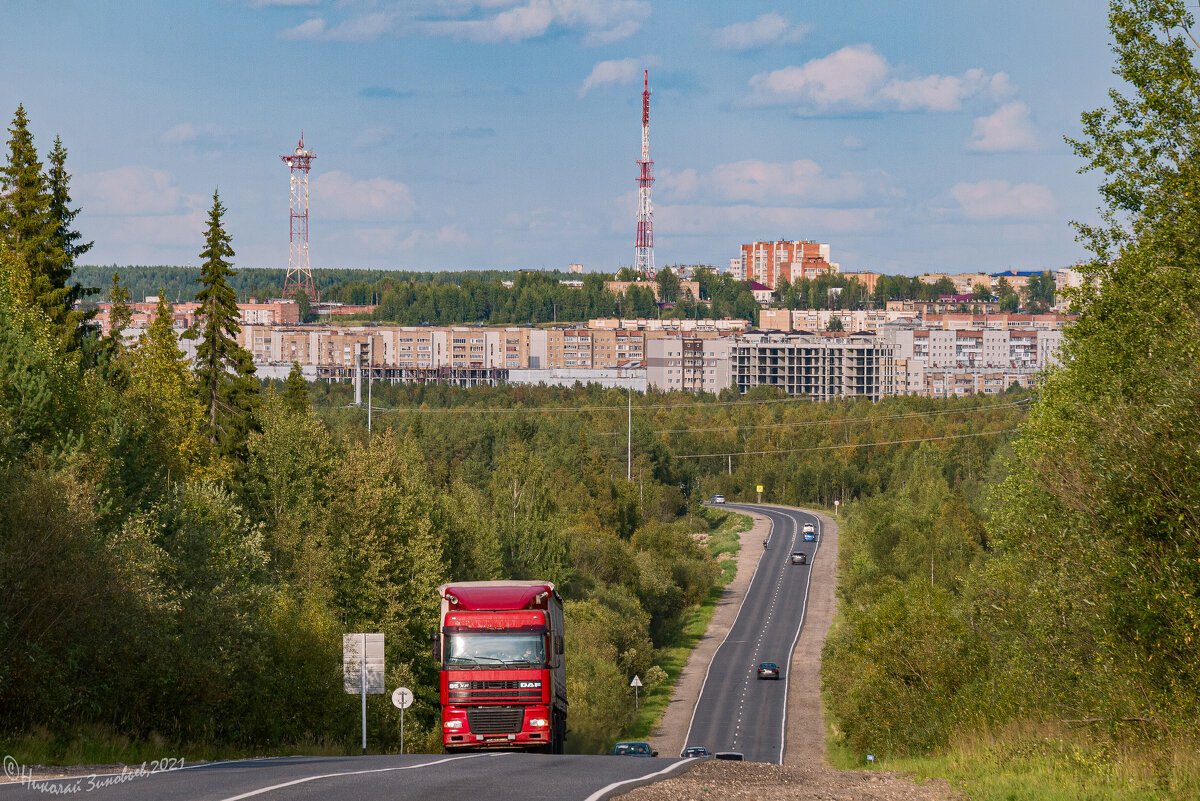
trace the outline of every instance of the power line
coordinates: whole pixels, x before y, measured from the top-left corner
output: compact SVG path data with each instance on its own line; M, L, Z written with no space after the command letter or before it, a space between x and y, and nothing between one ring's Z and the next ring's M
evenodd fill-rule
M623 411L628 407L616 406L557 407L551 406L541 407L495 407L485 408L463 407L436 409L424 409L417 407L404 407L383 409L376 407L377 411L393 412L436 413L480 413L561 412ZM794 397L748 401L733 401L705 403L689 403L638 405L632 408L642 410L654 410L686 408L691 409L708 409L708 408L767 404L803 401L811 403L811 399L801 396Z
M799 422L755 425L742 425L702 428L672 429L661 429L650 432L657 434L671 434L771 429L779 429L848 423L887 421L954 414L963 414L990 411L1007 408L1015 408L1029 404L1030 398L1012 403L966 409L955 409L924 412L914 412L897 415L890 415L874 417L857 417ZM599 436L618 435L623 432L593 432Z
M999 434L1014 433L1020 430L1015 428L991 432L983 432L893 441L807 447L803 448L763 451L748 451L724 453L681 455L674 455L674 458L685 459L695 459L713 457L723 457L754 455L768 455L856 448L937 441L998 435Z

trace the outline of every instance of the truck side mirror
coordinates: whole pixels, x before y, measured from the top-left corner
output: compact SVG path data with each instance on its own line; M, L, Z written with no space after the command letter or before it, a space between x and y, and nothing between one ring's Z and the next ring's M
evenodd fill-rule
M433 659L440 662L441 660L439 637L439 632L435 629L430 635L430 639L431 651Z

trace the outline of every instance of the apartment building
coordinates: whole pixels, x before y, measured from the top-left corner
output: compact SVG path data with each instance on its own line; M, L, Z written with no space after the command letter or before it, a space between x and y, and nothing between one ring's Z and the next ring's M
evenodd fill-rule
M598 329L624 329L640 331L665 331L686 333L697 332L711 332L730 333L747 330L750 326L748 320L731 318L713 319L679 319L629 318L625 319L615 318L597 318L588 321L588 327L594 331Z
M730 353L735 341L730 338L710 338L670 335L648 340L646 344L646 380L649 387L665 391L675 390L718 393L733 384Z
M803 310L765 309L760 312L759 328L763 330L809 332L829 331L834 319L840 322L842 332L875 332L885 325L902 321L913 321L917 316L915 312L888 308L883 310L827 310L809 309Z
M299 321L299 307L293 300L238 303L240 326L255 325L296 325ZM130 303L131 319L125 335L135 341L143 330L148 327L156 313L158 297L150 297L146 301ZM195 324L199 304L193 301L171 304L173 319L185 329ZM108 335L112 303L104 302L97 304L96 320L103 335Z
M645 360L645 333L635 329L615 329L603 328L592 330L592 366L607 368L623 367L632 363L639 363Z
M1056 363L1056 354L1062 342L1062 332L1033 329L991 329L977 330L900 329L886 331L880 338L893 347L897 358L923 362L927 370L950 369L984 370L999 369L1036 371L1047 365Z
M737 339L732 346L730 354L733 377L741 393L758 386L777 386L790 395L809 395L817 402L842 397L865 397L875 400L894 393L896 379L893 362L893 348L872 336L827 336L807 334L751 333Z
M731 272L741 280L755 281L773 290L781 277L791 282L804 278L812 279L828 272L838 272L839 265L830 261L830 245L805 240L781 241L758 241L740 246L739 266L735 269L731 259Z

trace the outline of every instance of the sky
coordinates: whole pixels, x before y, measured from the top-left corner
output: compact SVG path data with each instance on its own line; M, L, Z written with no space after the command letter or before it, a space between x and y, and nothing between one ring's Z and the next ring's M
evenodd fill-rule
M590 272L612 272L633 262L643 71L650 70L655 265L706 263L725 268L744 242L802 238L827 243L842 270L908 274L1060 268L1087 257L1069 222L1096 219L1098 175L1087 173L1062 137L1079 134L1081 112L1103 106L1115 82L1103 0L811 0L804 2L669 0L6 0L0 4L0 113L6 129L22 103L43 158L59 135L67 149L79 230L95 244L82 263L198 265L212 193L219 192L238 268L287 267L289 248L289 173L279 156L293 151L301 134L316 155L310 176L310 255L312 268L460 269L562 269L579 262Z

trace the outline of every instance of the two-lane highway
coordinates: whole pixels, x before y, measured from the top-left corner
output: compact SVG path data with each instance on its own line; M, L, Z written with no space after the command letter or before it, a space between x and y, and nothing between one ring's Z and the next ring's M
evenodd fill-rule
M785 744L787 696L791 656L802 627L807 604L811 564L817 557L821 534L821 521L813 515L780 507L728 504L725 508L762 514L772 522L770 536L734 623L711 661L688 729L687 745L703 745L711 751L739 751L747 760L782 763ZM782 672L779 680L757 679L757 666L764 661L776 662ZM812 523L816 530L816 542L803 542L803 523ZM789 555L796 550L807 553L809 565L792 565Z
M489 801L597 801L683 770L692 760L644 759L625 757L536 755L499 752L448 756L289 757L216 763L151 774L126 773L44 780L33 774L30 782L0 778L0 801L63 795L124 801L243 801L250 798L265 801L327 801L331 799L354 799L358 801L440 801L444 799L485 799Z

